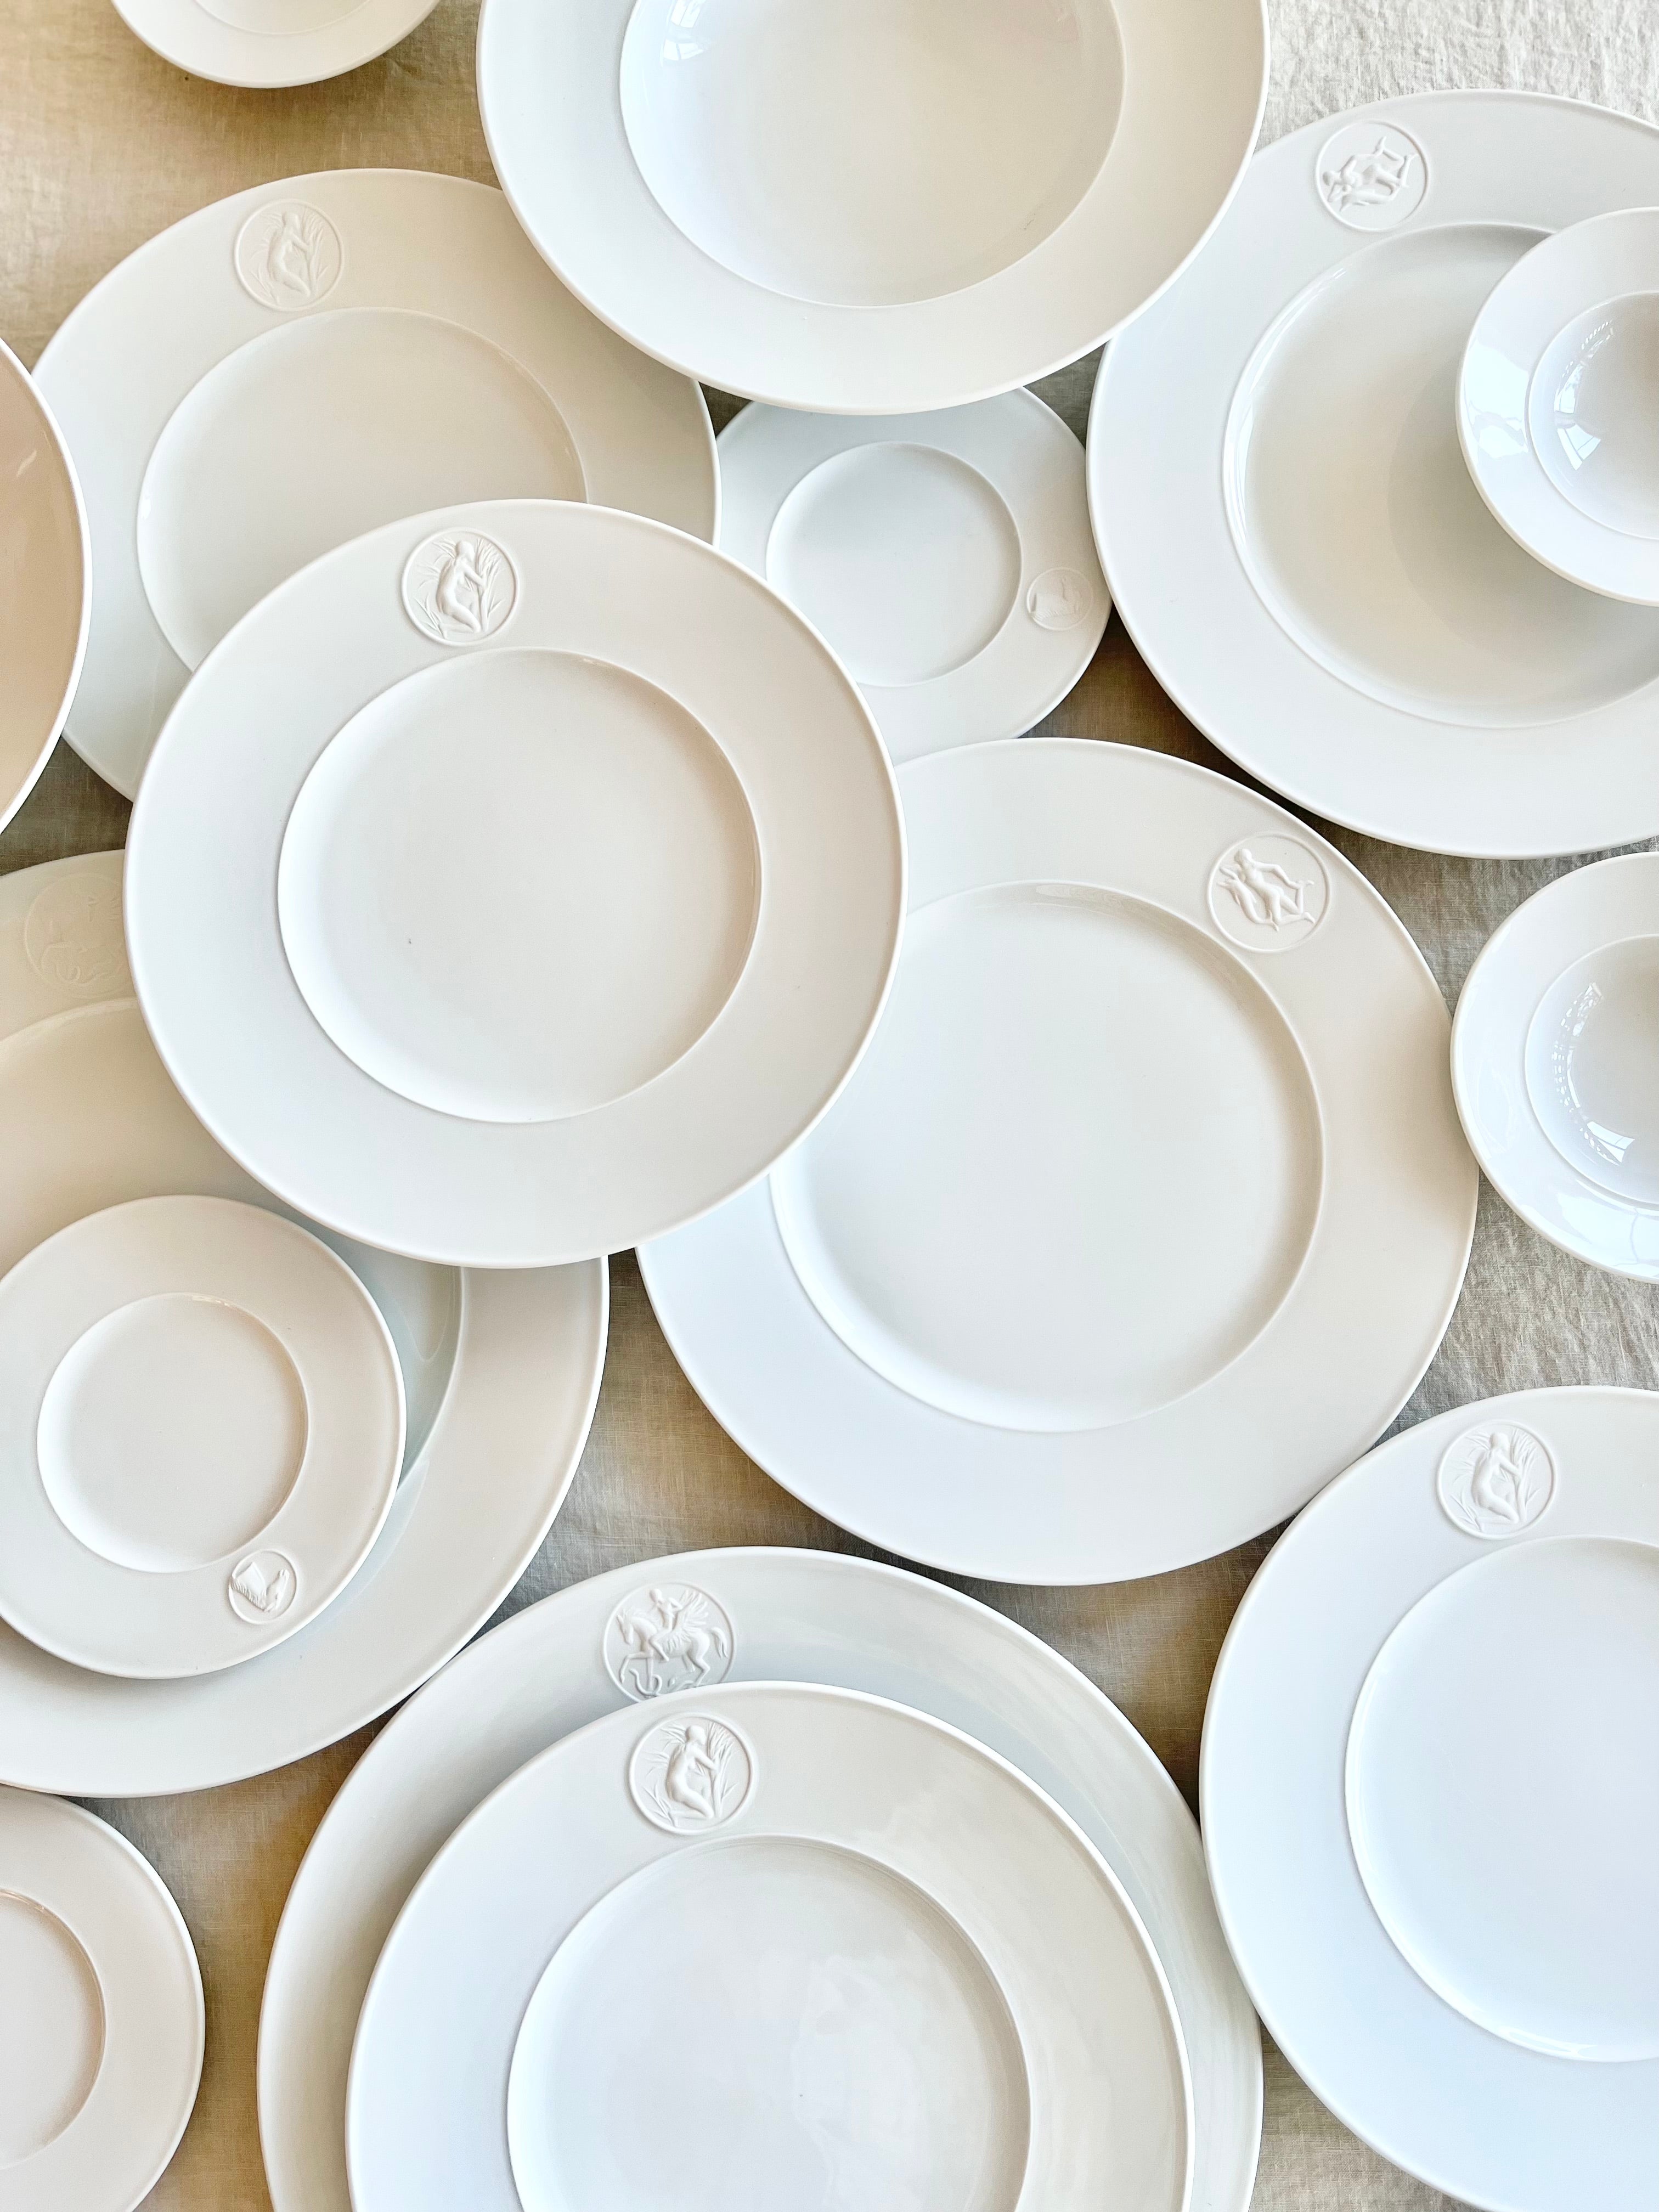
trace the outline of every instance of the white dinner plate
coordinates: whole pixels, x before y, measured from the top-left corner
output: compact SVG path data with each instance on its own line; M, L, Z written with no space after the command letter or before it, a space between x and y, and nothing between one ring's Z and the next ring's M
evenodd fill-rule
M1460 2202L1509 2212L1651 2212L1659 2106L1659 1889L1652 1879L1659 1771L1659 1396L1598 1388L1516 1394L1441 1415L1384 1443L1313 1503L1266 1561L1234 1620L1211 1690L1200 1764L1203 1831L1217 1900L1233 1953L1271 2034L1323 2104L1384 2155Z
M1137 1915L1104 1861L1061 1809L998 1754L933 1718L867 1694L813 1684L732 1684L690 1689L595 1721L541 1753L469 1817L422 1875L386 1943L362 2008L349 2081L345 2146L355 2211L554 2212L574 2205L651 2212L671 2200L699 2212L793 2204L1006 2207L1016 2199L1184 2212L1190 2184L1191 2104L1184 2053L1164 1975Z
M137 989L161 1054L200 1119L253 1176L309 1216L379 1246L456 1264L518 1268L591 1258L678 1225L760 1176L823 1113L857 1061L886 999L905 906L903 831L890 767L857 689L807 624L736 562L661 524L585 505L529 500L453 508L371 532L290 578L228 637L177 706L153 757L129 831L127 938Z
M603 1362L609 1305L605 1267L459 1277L319 1232L362 1278L392 1330L410 1406L405 1474L379 1540L349 1586L318 1620L277 1648L217 1674L173 1681L122 1680L71 1667L0 1628L0 1778L27 1787L92 1796L147 1796L212 1787L290 1762L351 1732L409 1693L474 1633L524 1571L564 1497L591 1424ZM82 1215L135 1198L182 1192L275 1204L210 1140L167 1079L129 997L119 931L119 854L82 856L0 878L0 1155L13 1169L0 1183L0 1269Z
M1533 556L1572 582L1620 599L1659 605L1659 428L1652 398L1659 376L1659 208L1625 209L1569 227L1531 249L1502 277L1477 317L1462 362L1456 401L1459 435L1474 481L1498 520Z
M1141 1916L1168 1977L1190 2063L1194 2107L1194 2212L1246 2212L1261 2138L1261 2071L1257 2031L1216 1923L1195 1825L1164 1769L1127 1720L1073 1665L1002 1614L933 1582L868 1560L788 1549L744 1547L691 1553L617 1569L550 1596L492 1632L447 1668L378 1737L330 1808L289 1893L267 1974L260 2032L258 2108L266 2174L276 2212L350 2212L343 2150L347 2065L363 1994L380 1947L407 1895L442 1842L484 1796L549 1743L625 1703L725 1680L813 1680L879 1694L942 1717L1010 1759L1063 1806L1106 1858Z
M536 495L636 509L707 538L715 534L719 495L712 432L702 393L624 346L550 276L494 189L424 172L342 170L286 179L212 204L149 240L94 286L46 347L37 372L78 459L90 515L93 615L86 668L71 719L70 742L105 779L131 797L156 734L190 675L239 618L295 569L372 527L459 500Z
M640 1255L656 1316L698 1395L747 1454L817 1510L890 1552L988 1579L1074 1584L1163 1572L1229 1547L1286 1516L1386 1427L1423 1374L1451 1316L1470 1249L1478 1178L1451 1102L1445 1005L1410 938L1375 890L1317 834L1238 783L1160 753L1073 740L1027 739L931 756L900 774L911 853L911 909L894 998L869 1054L833 1113L760 1187Z
M1466 1133L1481 1166L1503 1198L1540 1235L1589 1263L1645 1281L1659 1281L1659 853L1644 853L1607 860L1563 876L1526 902L1491 938L1465 981L1452 1032L1452 1081Z
M263 1207L217 1198L163 1194L99 1211L48 1237L0 1279L0 1614L28 1639L74 1665L125 1677L181 1677L239 1663L295 1633L333 1601L367 1558L390 1510L403 1462L405 1420L402 1375L390 1331L368 1291L347 1264L308 1232Z
M1117 611L1161 683L1189 719L1251 774L1300 806L1393 842L1474 856L1589 851L1659 833L1651 732L1659 704L1659 613L1588 594L1532 560L1487 511L1464 464L1455 428L1457 374L1474 324L1492 289L1545 234L1614 208L1659 199L1659 132L1644 122L1557 99L1498 91L1418 94L1329 118L1284 138L1255 159L1225 222L1183 280L1112 347L1096 387L1090 429L1090 489L1097 536Z
M204 2051L204 2010L200 1973L188 1929L161 1881L124 1837L81 1808L52 1797L0 1787L0 2051L4 2051L5 2084L0 2100L0 2208L19 2212L133 2212L168 2164L194 2106Z
M273 88L314 83L357 68L377 58L416 27L431 12L436 0L113 0L129 28L156 53L192 76L236 87Z
M14 354L0 343L0 569L7 581L0 600L0 830L9 821L32 790L64 725L79 679L87 639L91 594L91 562L87 518L73 463L45 398Z
M751 0L486 0L479 21L477 90L495 170L532 240L579 299L644 350L722 389L793 408L891 415L959 404L1030 381L1096 346L1171 281L1218 219L1255 143L1266 93L1268 32L1258 0L856 0L826 12Z
M719 437L722 498L719 545L772 585L817 628L860 684L895 762L961 744L1021 735L1070 692L1092 659L1111 610L1090 530L1083 449L1064 422L1036 396L1022 389L963 408L879 420L805 414L753 404L737 415Z

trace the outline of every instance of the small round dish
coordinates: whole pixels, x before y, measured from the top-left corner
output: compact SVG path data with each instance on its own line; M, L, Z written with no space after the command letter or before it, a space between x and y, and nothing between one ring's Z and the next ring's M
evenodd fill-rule
M140 1200L89 1215L46 1240L0 1279L0 1607L12 1627L70 1664L128 1677L179 1677L234 1665L292 1636L336 1598L367 1557L389 1511L402 1463L405 1424L403 1381L391 1333L368 1291L346 1264L307 1232L264 1208L215 1198L173 1195Z
M1531 249L1498 283L1476 319L1462 362L1456 399L1459 436L1474 482L1498 520L1534 558L1576 584L1616 599L1659 605L1659 427L1652 397L1659 384L1659 208L1624 209L1567 227Z
M723 491L719 546L767 580L817 628L859 684L895 762L958 744L1016 736L1030 728L1072 690L1093 657L1111 610L1090 530L1083 451L1065 423L1035 395L1020 390L964 408L881 420L810 415L752 404L732 420L718 439Z
M86 647L91 602L91 552L85 508L72 459L44 396L10 349L0 343L0 554L8 583L0 600L0 666L4 672L4 696L0 701L0 830L10 820L32 790L61 731L75 696Z
M5 2096L0 2100L0 2202L10 2212L134 2212L167 2166L193 2109L203 2064L205 2021L201 1978L191 1936L173 1900L153 1869L121 1835L82 1808L56 1798L0 1787L0 2046L6 2058Z
M436 0L113 0L129 29L159 56L193 76L229 86L253 88L288 88L322 82L374 60L420 25L431 12Z
M1139 1918L1106 1863L1061 1809L997 1754L936 1720L866 1694L806 1684L729 1684L688 1690L593 1722L534 1759L467 1819L421 1879L389 1936L365 1998L353 2051L345 2137L355 2212L428 2212L464 2202L479 2212L544 2212L574 2203L642 2212L675 2199L697 2208L821 2203L997 2207L1066 2198L1183 2212L1190 2186L1191 2104L1184 2052L1162 1972Z
M1258 131L1267 80L1267 23L1255 0L855 0L826 13L753 0L700 0L693 18L672 0L486 0L479 26L477 91L494 167L531 239L577 296L644 350L721 389L793 409L891 416L961 404L1025 383L1090 350L1171 282L1211 229L1236 187Z
M1459 1112L1472 1149L1501 1197L1542 1236L1589 1264L1642 1280L1659 1281L1659 853L1640 853L1590 865L1559 878L1523 903L1491 938L1465 981L1452 1030L1452 1077Z
M301 571L238 626L181 699L152 758L129 833L127 945L137 989L161 1056L199 1117L252 1175L308 1216L372 1244L450 1264L519 1268L585 1260L679 1224L764 1173L840 1091L878 1018L896 961L904 902L904 839L890 766L856 688L806 623L734 562L659 523L577 503L521 501L445 510L377 531Z
M323 553L383 523L462 500L535 495L636 510L708 539L718 524L718 474L707 406L696 386L637 357L550 277L498 191L456 178L407 171L345 170L284 179L205 207L149 241L102 279L68 317L43 354L37 374L80 458L89 514L95 615L68 736L91 767L131 798L158 732L192 672L242 616L285 577Z
M1271 2035L1321 2101L1383 2155L1457 2201L1505 2212L1641 2212L1653 2202L1653 2117L1659 2106L1659 1903L1651 1874L1659 1808L1659 1396L1598 1388L1516 1394L1431 1419L1378 1448L1314 1501L1266 1561L1234 1620L1210 1690L1200 1768L1203 1832L1217 1902L1233 1954Z

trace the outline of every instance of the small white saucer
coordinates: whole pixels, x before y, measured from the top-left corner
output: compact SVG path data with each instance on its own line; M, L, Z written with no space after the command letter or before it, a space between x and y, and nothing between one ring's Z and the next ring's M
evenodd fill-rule
M45 1241L0 1281L0 1612L21 1634L71 1663L120 1676L173 1677L213 1671L251 1656L301 1629L341 1590L369 1553L391 1505L403 1456L405 1400L397 1354L385 1319L352 1271L314 1237L265 1209L210 1197L143 1199L87 1217Z
M1090 528L1084 450L1061 420L1032 393L1021 389L973 405L921 415L858 419L749 405L719 437L722 498L719 545L772 585L819 629L860 685L896 763L954 745L1017 736L1030 729L1073 688L1094 654L1111 610Z
M222 84L251 88L277 88L319 82L357 68L380 55L416 27L432 11L436 0L113 0L127 27L158 55L191 75Z
M1659 208L1631 208L1594 217L1548 236L1512 266L1493 290L1474 325L1458 380L1457 421L1463 452L1476 485L1497 520L1535 558L1565 578L1609 597L1652 605L1659 602Z
M7 582L0 599L0 667L4 692L0 702L0 829L9 821L32 790L61 730L76 690L86 644L90 607L90 552L86 517L74 467L51 410L23 365L0 343L0 557Z
M1659 853L1647 852L1598 862L1563 877L1531 897L1493 934L1465 981L1452 1031L1452 1073L1457 1106L1468 1140L1487 1176L1512 1208L1544 1237L1590 1264L1643 1280L1659 1281Z
M194 2106L205 2046L202 1979L190 1936L175 1904L155 1871L119 1833L86 1811L58 1798L0 1787L0 2052L4 2053L4 2095L0 2097L0 2201L9 2212L134 2212L168 2164Z

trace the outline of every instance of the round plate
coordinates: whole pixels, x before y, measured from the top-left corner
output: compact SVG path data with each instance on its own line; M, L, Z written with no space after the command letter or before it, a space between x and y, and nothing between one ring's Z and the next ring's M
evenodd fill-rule
M787 1549L745 1548L697 1553L617 1569L543 1600L454 1661L376 1740L329 1809L290 1891L268 1972L260 2031L259 2112L266 2175L277 2212L350 2212L343 2154L346 2068L363 1994L383 1941L410 1889L446 1838L488 1793L547 1745L605 1712L679 1689L731 1680L811 1680L884 1695L951 1723L1012 1761L1064 1807L1106 1858L1141 1916L1168 1976L1191 2068L1195 2119L1193 2205L1207 2212L1246 2212L1261 2137L1261 2074L1258 2035L1216 1924L1195 1825L1163 1766L1121 1714L1069 1662L1005 1616L937 1583L866 1560Z
M532 240L574 292L636 345L719 388L796 409L891 415L960 404L1026 382L1088 351L1167 285L1200 244L1233 192L1258 131L1267 79L1267 24L1255 0L859 0L830 12L771 8L764 0L702 0L692 21L671 0L486 0L479 26L478 96L495 169Z
M1659 1920L1650 1865L1659 1794L1659 1396L1596 1389L1515 1394L1429 1420L1380 1447L1315 1501L1268 1558L1236 1616L1211 1688L1201 1757L1202 1826L1216 1896L1232 1950L1272 2036L1322 2102L1384 2155L1458 2201L1506 2212L1644 2212L1653 2200L1653 2117L1659 2100Z
M1453 1028L1452 1081L1467 1136L1485 1172L1507 1202L1541 1235L1589 1263L1645 1281L1659 1281L1659 1037L1652 1014L1659 983L1659 853L1613 859L1572 872L1534 895L1494 933L1466 979Z
M1475 485L1497 519L1537 561L1588 589L1648 605L1659 605L1659 447L1650 401L1659 351L1659 209L1623 210L1572 226L1532 249L1499 282L1477 318L1462 362L1457 396L1458 433Z
M61 731L79 679L88 630L91 563L87 518L73 465L50 408L15 355L0 343L0 552L5 560L8 586L0 605L0 665L5 670L5 698L0 708L0 829L11 819L32 790Z
M128 27L158 55L193 76L232 86L270 89L313 83L349 71L379 57L415 29L431 12L436 0L114 0Z
M1159 680L1190 720L1256 778L1317 814L1396 843L1476 856L1553 854L1604 848L1659 833L1650 738L1659 687L1659 614L1589 595L1532 561L1486 510L1457 448L1457 370L1484 301L1543 234L1610 209L1659 198L1659 131L1605 111L1522 94L1420 94L1326 120L1282 139L1255 159L1224 225L1182 283L1111 348L1096 388L1090 431L1090 492L1097 541L1117 610Z
M121 1835L80 1808L47 1796L0 1787L0 2042L7 2054L6 2097L0 2107L0 2194L9 2212L133 2212L167 2165L190 2118L202 2070L205 2025L201 1978L191 1941L176 1905L155 1871Z
M0 1776L25 1786L91 1796L144 1796L212 1787L286 1764L344 1736L407 1695L477 1631L524 1571L564 1497L590 1427L603 1362L609 1300L604 1265L521 1273L452 1275L320 1233L362 1279L392 1330L410 1409L405 1474L375 1547L349 1586L318 1620L279 1647L222 1674L175 1681L124 1681L70 1667L0 1628ZM0 1191L0 1268L84 1214L136 1198L179 1192L274 1203L210 1140L167 1081L132 1000L96 996L126 988L118 927L118 854L52 863L0 879L0 1155L19 1165ZM42 996L55 990L64 1012L43 1020Z
M738 565L684 535L627 514L567 503L521 501L447 510L376 532L301 571L244 622L191 685L154 754L129 834L126 909L132 973L156 1045L194 1110L252 1174L305 1212L370 1243L452 1263L518 1268L591 1257L680 1224L760 1176L823 1113L855 1064L882 1008L896 959L904 902L904 840L890 767L857 691L809 627Z
M1409 937L1375 890L1314 832L1240 785L1162 754L1074 741L1030 739L932 757L901 774L912 858L911 913L895 997L871 1053L835 1113L755 1191L640 1255L657 1317L697 1392L750 1456L817 1510L884 1548L964 1574L1032 1583L1085 1583L1164 1571L1226 1548L1283 1518L1389 1424L1426 1368L1455 1303L1471 1244L1477 1180L1449 1097L1445 1006Z
M702 393L624 347L548 276L498 191L460 179L414 172L346 170L291 178L216 202L151 240L97 284L46 347L38 374L82 462L90 512L96 613L69 738L93 768L131 797L156 736L191 672L235 622L284 578L331 548L399 517L465 499L533 494L641 511L707 538L715 532L719 498L712 432Z
M594 1721L535 1758L465 1822L418 1882L381 1953L357 2027L348 2095L346 2146L355 2212L468 2203L484 2212L591 2203L646 2212L676 2193L688 2205L893 2203L996 2206L1064 2196L1183 2212L1190 2180L1191 2104L1184 2054L1164 1977L1139 1918L1107 1865L1062 1810L998 1755L938 1721L869 1695L821 1686L726 1683Z
M235 1664L294 1634L332 1601L366 1559L390 1509L403 1461L405 1420L402 1378L391 1334L368 1292L344 1261L303 1230L260 1207L209 1197L161 1196L106 1209L59 1230L0 1279L0 1612L22 1635L72 1664L125 1677L179 1677Z
M963 409L870 421L749 405L719 437L722 496L720 546L769 582L817 628L860 685L896 762L961 744L1021 735L1069 693L1093 657L1111 610L1090 531L1083 451L1065 423L1030 392L1018 391Z

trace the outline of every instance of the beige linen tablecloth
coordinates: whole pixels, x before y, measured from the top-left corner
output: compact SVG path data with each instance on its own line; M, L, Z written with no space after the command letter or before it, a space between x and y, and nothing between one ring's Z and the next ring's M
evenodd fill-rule
M240 93L189 79L143 49L104 0L0 0L0 333L29 364L86 288L155 231L209 201L257 182L331 165L419 167L489 179L471 81L475 0L442 0L425 26L382 60L330 84L286 93ZM200 2101L176 2160L149 2201L168 2212L262 2212L267 2203L258 2146L252 2063L264 1962L288 1887L310 1836L368 1735L269 1777L197 1796L99 1805L154 1861L178 1898L198 1943L208 1995L208 2049ZM1659 9L1637 0L1276 0L1268 138L1357 100L1432 88L1498 84L1565 93L1655 117L1659 112ZM614 1261L611 1346L593 1435L564 1512L505 1612L603 1568L696 1545L773 1542L858 1548L765 1479L721 1433L680 1375L653 1320L630 1255ZM1485 1191L1469 1280L1447 1340L1403 1421L1513 1387L1593 1381L1649 1385L1659 1378L1659 1293L1586 1269L1544 1243ZM1065 1651L1122 1706L1192 1799L1208 1679L1232 1611L1268 1544L1266 1538L1186 1572L1119 1588L1055 1591L971 1586ZM1450 2202L1385 2165L1327 2114L1269 2047L1265 2139L1255 2201L1260 2212L1418 2212ZM1377 884L1416 937L1449 999L1491 929L1561 865L1468 863L1410 854L1337 831L1336 841ZM1225 768L1163 696L1115 623L1083 684L1046 726L1057 732L1158 747ZM38 790L0 842L0 871L123 842L127 809L61 745ZM1042 387L1081 434L1095 367L1091 360Z

